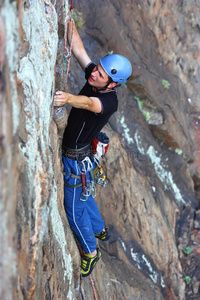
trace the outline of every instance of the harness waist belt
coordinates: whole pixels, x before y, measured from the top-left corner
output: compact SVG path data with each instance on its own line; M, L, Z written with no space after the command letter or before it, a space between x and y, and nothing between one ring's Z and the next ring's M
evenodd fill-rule
M87 156L91 158L91 157L93 153L91 146L91 144L89 144L83 147L84 148L76 149L72 149L65 147L63 147L62 154L66 157L73 160L82 160Z

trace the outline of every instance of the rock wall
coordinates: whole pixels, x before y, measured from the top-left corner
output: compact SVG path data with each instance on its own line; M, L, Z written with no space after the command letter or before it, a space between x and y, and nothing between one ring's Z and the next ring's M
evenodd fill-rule
M198 298L199 290L193 287L199 283L199 274L194 266L199 264L199 245L198 238L193 236L192 229L198 237L197 230L194 226L195 211L199 206L194 194L198 197L199 148L198 126L199 114L199 102L198 98L199 80L199 58L197 54L199 50L199 22L198 18L199 6L197 2L177 1L122 1L106 1L88 1L88 5L84 6L84 1L78 1L78 8L83 14L85 25L82 35L88 51L95 62L102 56L112 51L123 54L131 60L133 67L133 74L127 85L129 89L123 87L119 89L120 109L110 121L110 127L121 136L115 135L111 142L110 155L106 156L107 170L111 188L101 191L98 204L108 225L112 228L112 240L104 248L109 257L118 258L122 265L126 262L127 274L120 266L114 274L119 274L116 279L118 284L128 282L132 286L136 287L135 281L143 282L141 273L152 281L146 290L150 293L144 292L142 285L138 285L143 294L139 296L143 299L182 299L189 297ZM195 261L192 268L185 264L185 256L182 249L187 246L192 247L193 253L188 261ZM185 285L183 279L185 275L190 276L193 282L189 285ZM137 275L130 280L135 268L140 271ZM138 296L135 289L132 298ZM159 294L152 296L155 289ZM180 67L180 61L184 62L184 66ZM111 270L114 265L111 259ZM113 135L109 128L109 136ZM189 124L194 124L192 129Z
M199 6L197 1L113 1L109 0L85 1L80 0L75 3L86 23L80 32L91 58L96 62L109 51L118 52L128 57L133 65L133 75L126 87L121 87L118 92L120 101L119 110L112 118L105 129L111 139L109 151L105 160L105 166L109 183L106 189L98 188L97 202L111 233L111 239L105 244L100 244L104 256L92 274L98 299L178 299L198 299L200 275L198 270L199 250L198 219L194 220L198 205L194 188L198 198L199 176L199 137L198 132L199 112L199 39ZM77 93L84 81L84 75L72 59L68 83L63 66L64 38L68 0L41 0L13 1L3 0L0 6L0 80L1 130L0 136L1 166L1 212L0 299L95 299L89 278L80 279L80 258L63 209L63 184L58 132L53 119L53 95L56 88ZM183 255L183 246L191 246L194 252L189 256ZM186 275L191 277L191 283L187 286L183 279Z
M58 33L58 28L56 7L49 1L5 1L0 5L1 11L1 78L1 169L2 187L1 191L3 198L1 206L1 222L2 226L1 235L1 299L75 299L75 289L74 289L76 273L73 273L73 266L77 267L80 263L78 255L74 250L75 246L63 209L63 185L56 124L52 121L52 103L55 86L55 64L57 55ZM68 6L67 1L63 1L62 5Z

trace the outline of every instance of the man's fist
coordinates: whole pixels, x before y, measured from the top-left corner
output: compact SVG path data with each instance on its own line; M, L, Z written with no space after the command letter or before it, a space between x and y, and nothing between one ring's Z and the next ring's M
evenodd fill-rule
M69 94L61 91L57 91L55 94L54 99L54 106L62 106L67 103L68 97Z

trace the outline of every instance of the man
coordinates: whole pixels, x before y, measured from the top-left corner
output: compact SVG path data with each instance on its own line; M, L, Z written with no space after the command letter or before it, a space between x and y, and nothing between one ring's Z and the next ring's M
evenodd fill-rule
M125 57L115 54L106 56L100 60L100 63L96 65L92 63L86 52L80 37L75 27L72 49L72 52L82 68L85 72L86 83L78 95L67 93L60 91L56 92L54 99L54 106L61 106L67 103L73 106L69 115L67 126L64 133L62 149L63 151L63 162L65 174L64 179L65 183L64 190L64 204L69 223L84 252L81 263L81 271L83 277L88 276L101 256L101 252L96 245L96 237L104 241L109 239L109 233L100 214L92 194L85 196L81 183L81 174L90 162L87 160L90 155L91 142L97 135L106 123L110 117L118 109L118 99L114 88L121 85L127 81L131 74L131 64ZM71 35L72 25L70 21L68 32L68 41L71 42ZM95 167L94 161L91 167Z

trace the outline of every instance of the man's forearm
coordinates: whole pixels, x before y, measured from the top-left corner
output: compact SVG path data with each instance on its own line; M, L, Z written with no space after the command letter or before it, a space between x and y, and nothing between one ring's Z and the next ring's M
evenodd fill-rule
M92 101L89 97L82 95L75 95L68 93L66 97L66 103L67 103L76 108L85 109L89 109L87 108L91 105Z
M76 49L80 49L78 50L84 49L84 46L81 38L79 34L75 25L74 26L73 40L72 51L73 53L76 57ZM69 21L68 26L68 40L69 44L71 44L72 30L72 25L73 25L72 21Z
M62 106L67 103L76 108L85 109L95 113L101 113L102 111L102 104L98 97L90 97L92 98L82 95L75 95L61 91L57 91L55 94L54 99L54 106Z
M54 106L62 106L67 103L76 108L84 109L88 109L89 105L90 107L92 102L91 98L88 97L83 95L75 95L68 93L63 92L61 91L57 91L54 98Z
M72 48L72 52L83 70L85 70L85 68L91 60L90 59L85 49L81 38L77 30L75 24L74 26L74 30ZM71 43L72 29L73 21L70 21L68 24L68 41L70 45Z

